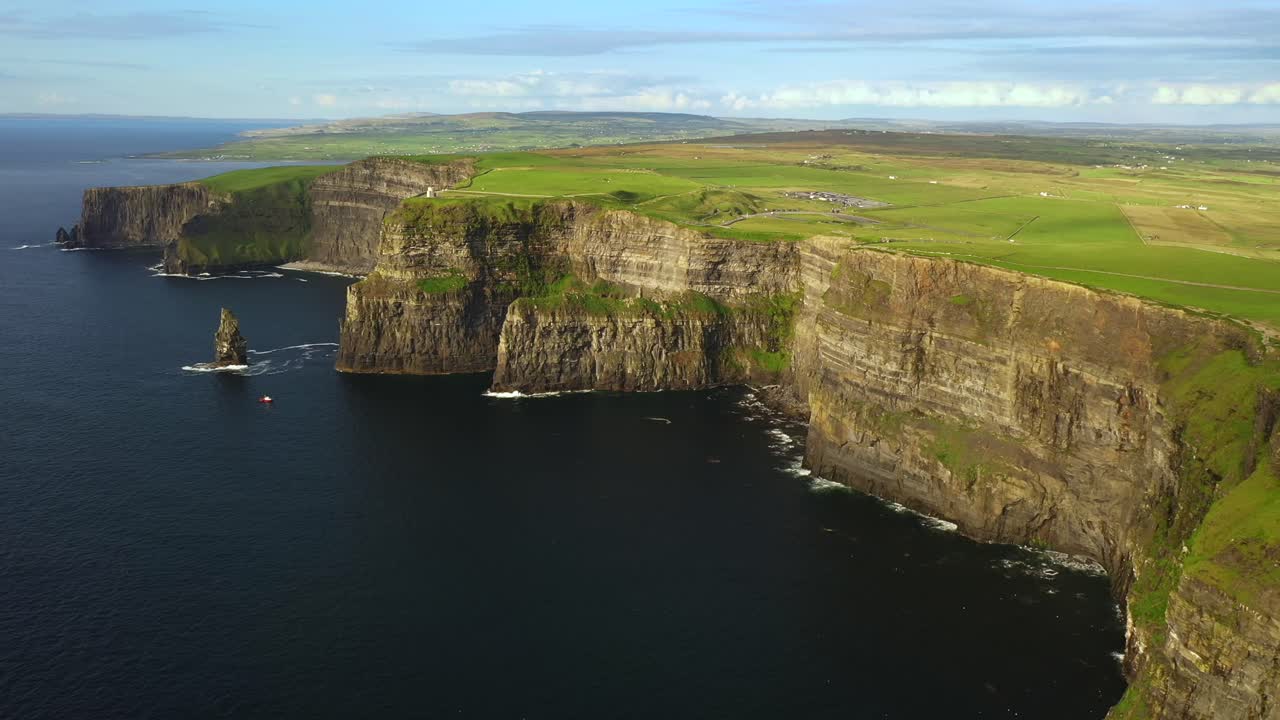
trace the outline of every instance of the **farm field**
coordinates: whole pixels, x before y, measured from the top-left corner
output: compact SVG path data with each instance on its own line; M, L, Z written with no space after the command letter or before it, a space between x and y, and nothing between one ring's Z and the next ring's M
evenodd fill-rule
M821 234L899 250L959 258L1222 313L1280 328L1280 151L1251 150L1246 160L1219 158L1198 147L1196 162L1168 160L1176 150L1152 147L1138 165L1115 166L996 157L1002 149L954 135L956 147L937 155L882 151L879 136L823 132L775 136L766 144L753 135L727 141L591 148L479 156L482 174L466 187L450 192L455 196L574 197L649 214L722 236L754 241L795 241ZM887 208L857 208L802 196L819 191L889 203ZM938 154L947 136L930 137L929 148ZM1055 153L1067 154L1073 142L1055 142ZM1077 141L1082 160L1092 159L1093 151ZM873 137L877 144L859 145L858 137ZM831 142L833 134L850 141Z
M567 197L639 212L720 236L756 242L793 242L817 235L844 237L855 243L983 263L1229 315L1280 331L1280 145L1230 146L1133 144L1123 147L1123 162L1113 144L1087 139L994 137L842 131L819 131L730 137L713 140L478 154L476 178L444 193L446 200L528 201ZM435 163L443 156L404 156Z
M306 183L321 175L337 170L341 166L331 165L291 165L257 169L236 170L201 180L202 184L217 192L232 193L244 192L266 187L270 185L293 182Z
M353 160L376 155L466 153L703 138L715 135L836 127L832 121L772 119L722 118L679 113L538 111L521 113L485 112L449 115L411 114L349 119L311 125L247 131L238 140L211 148L161 153L157 157L192 159L209 159L315 161Z

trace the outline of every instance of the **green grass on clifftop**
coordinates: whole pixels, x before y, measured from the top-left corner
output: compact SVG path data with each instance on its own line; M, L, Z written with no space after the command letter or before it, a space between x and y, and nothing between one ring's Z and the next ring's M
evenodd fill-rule
M1254 321L1280 333L1280 144L1268 139L1246 146L1160 142L1158 133L1133 141L1099 143L1088 139L845 131L727 137L716 141L571 148L561 150L482 152L477 148L449 148L449 153L430 154L431 146L401 147L391 155L432 164L474 156L477 175L433 202L446 206L476 201L491 215L505 207L521 212L539 201L569 198L671 222L714 237L754 242L793 242L824 235L916 253L964 259ZM247 191L285 180L306 180L328 171L325 167L293 166L229 173L204 182L223 192ZM494 130L512 119L477 116L468 121ZM283 135L279 142L306 144L326 135Z
M309 182L317 177L342 169L340 165L289 165L285 166L237 170L206 178L198 182L217 192L232 193L258 189L271 185L288 182Z
M179 257L193 270L282 263L304 257L308 249L311 229L309 189L311 183L320 173L318 168L269 168L260 170L238 171L210 179L219 188L234 187L226 204L215 213L198 216L187 224L177 246ZM279 170L288 172L264 172L268 170Z
M1046 153L1017 153L1021 139L847 132L742 137L712 144L687 143L477 154L477 176L445 197L531 201L569 198L665 220L719 238L758 242L793 242L821 234L911 252L963 259L1256 321L1280 331L1280 147L1260 146L1247 152L1218 147L1175 147L1149 143L1118 149L1079 140L1030 141L1025 147L1041 147Z
M1199 347L1182 348L1169 353L1160 364L1168 378L1161 392L1186 451L1173 462L1179 474L1177 486L1157 499L1144 515L1142 552L1134 560L1137 579L1128 597L1130 616L1155 647L1161 647L1167 638L1167 614L1171 593L1185 580L1201 581L1238 605L1272 615L1280 609L1280 486L1273 465L1280 452L1280 432L1258 421L1271 415L1258 406L1261 401L1280 409L1280 361L1267 357L1242 330L1242 349L1211 353ZM1148 693L1155 691L1166 671L1156 655L1111 716L1115 718L1148 718ZM1219 622L1230 625L1232 618L1218 618Z

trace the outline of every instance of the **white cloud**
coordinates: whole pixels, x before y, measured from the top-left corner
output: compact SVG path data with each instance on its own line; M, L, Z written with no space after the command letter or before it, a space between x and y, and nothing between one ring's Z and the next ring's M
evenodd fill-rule
M292 96L288 98L288 103L292 106L297 106L301 105L303 101L300 97L296 96Z
M593 72L566 74L536 70L531 72L512 75L495 79L460 79L449 81L448 88L450 93L456 95L502 98L521 97L591 97L617 95L621 89L635 84L636 79L619 73Z
M702 97L682 91L663 89L649 89L629 94L606 97L589 98L579 102L563 102L558 105L564 109L574 109L592 111L674 111L679 112L704 111L712 108L712 102Z
M1202 106L1252 104L1280 104L1280 82L1254 87L1235 85L1218 85L1196 84L1177 86L1166 85L1157 87L1152 94L1151 103L1159 105L1198 105Z
M1181 87L1163 86L1157 87L1152 95L1151 102L1158 105L1232 105L1240 103L1244 98L1244 91L1238 87L1201 85L1191 85Z
M869 83L861 81L835 81L822 83L788 86L754 96L730 93L721 98L722 104L736 111L754 108L786 109L840 106L933 107L945 108L978 107L1062 107L1083 105L1100 101L1085 90L1074 86L997 82L954 82L919 84L897 83Z
M454 95L492 97L506 97L523 96L531 94L531 87L516 82L505 80L454 80L449 82L449 92Z
M45 106L53 106L73 104L78 101L74 98L65 96L55 92L42 92L38 94L36 101L38 105Z
M314 104L324 107L332 107L336 105L338 101L337 95L332 94L322 93L311 96Z
M1255 104L1280 104L1280 83L1273 83L1261 87L1255 90L1249 97L1248 102Z
M380 109L393 110L402 110L411 108L417 106L421 106L421 102L408 97L383 97L373 101L373 106Z
M611 111L700 111L712 108L712 102L697 91L676 86L662 79L644 78L617 72L597 71L561 73L537 70L530 72L494 78L456 79L448 82L448 93L469 98L469 104L476 105L487 101L506 107L534 108L548 106L566 110Z

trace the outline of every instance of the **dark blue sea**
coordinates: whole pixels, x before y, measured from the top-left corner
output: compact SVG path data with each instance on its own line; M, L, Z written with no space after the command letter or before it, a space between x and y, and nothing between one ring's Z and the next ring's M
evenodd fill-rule
M1124 635L1105 578L1028 550L973 543L939 523L857 494L830 489L796 471L804 430L768 414L746 389L636 395L588 394L517 400L485 397L487 377L369 377L340 375L331 368L347 278L275 270L202 280L155 276L153 254L61 251L49 245L56 227L73 223L86 186L183 181L244 165L122 159L142 152L211 145L245 126L227 122L0 120L0 719L225 718L1101 718L1124 689L1118 662ZM247 375L188 372L182 368L209 359L220 306L235 309L254 354Z

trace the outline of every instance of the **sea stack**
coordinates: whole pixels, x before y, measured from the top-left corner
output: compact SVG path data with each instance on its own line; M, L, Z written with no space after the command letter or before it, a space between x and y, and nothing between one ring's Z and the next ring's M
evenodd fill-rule
M55 235L55 243L68 248L80 247L80 225L72 225L72 229L68 232L64 227L59 227Z
M240 332L238 320L235 315L230 309L222 308L219 327L215 335L215 357L212 366L221 367L247 365L247 342Z

